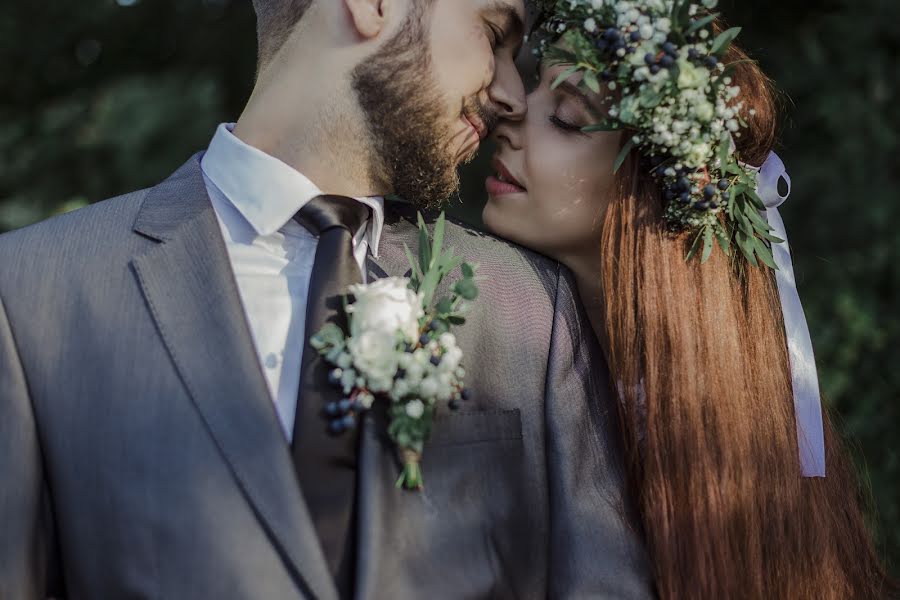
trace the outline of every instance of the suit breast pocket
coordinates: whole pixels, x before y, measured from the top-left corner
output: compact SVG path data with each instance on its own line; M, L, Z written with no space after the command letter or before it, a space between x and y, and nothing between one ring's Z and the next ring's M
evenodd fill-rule
M450 413L435 420L431 438L428 447L459 446L495 442L521 443L522 437L522 429L520 412L517 408L513 410L498 410Z

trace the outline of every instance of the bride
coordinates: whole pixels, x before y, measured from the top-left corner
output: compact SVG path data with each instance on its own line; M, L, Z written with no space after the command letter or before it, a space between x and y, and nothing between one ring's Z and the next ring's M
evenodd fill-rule
M786 271L769 268L780 237L759 218L752 190L728 188L765 179L755 166L781 164L770 154L775 143L776 111L769 79L731 43L737 31L725 31L708 9L670 1L610 2L559 0L544 27L544 54L538 86L529 96L526 120L502 123L496 130L495 176L488 178L484 223L495 233L557 259L573 270L594 330L604 349L621 402L619 422L629 455L628 472L647 541L658 593L664 598L880 598L891 593L860 508L861 491L851 464L828 417L820 418L817 393L812 417L795 412L796 392L788 349L795 329L787 336L780 282ZM697 123L674 115L685 96ZM655 87L655 98L638 97Z

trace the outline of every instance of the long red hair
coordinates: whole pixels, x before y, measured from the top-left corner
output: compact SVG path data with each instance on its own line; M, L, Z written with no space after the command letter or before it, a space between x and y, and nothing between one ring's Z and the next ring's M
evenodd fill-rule
M825 599L883 598L894 593L875 551L860 505L864 496L852 465L826 414L826 479L803 479L800 475L791 384L783 320L772 271L749 266L742 258L730 259L717 249L707 264L685 260L691 237L669 233L662 216L663 204L659 187L632 157L618 175L617 194L606 215L602 235L602 279L604 288L605 340L611 371L621 397L620 420L628 454L628 471L639 506L658 593L664 599L710 598ZM772 85L755 63L739 64L733 78L741 88L748 127L736 141L741 160L759 166L775 145L777 114ZM747 57L735 47L725 59L730 63Z

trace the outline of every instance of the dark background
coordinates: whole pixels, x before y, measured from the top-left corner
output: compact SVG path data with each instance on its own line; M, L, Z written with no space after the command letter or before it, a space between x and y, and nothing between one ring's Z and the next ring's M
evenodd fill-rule
M900 3L896 0L757 0L743 2L724 0L722 8L730 23L745 26L739 40L778 82L785 95L781 153L793 178L794 194L783 210L795 256L797 276L813 334L824 392L854 450L863 479L875 499L872 513L880 543L896 574L900 571L900 261L900 157L900 112L896 105L900 75ZM205 147L219 121L235 120L251 90L255 61L254 19L249 0L80 0L76 2L30 2L15 0L0 11L0 231L20 227L53 214L159 182L195 152ZM470 170L455 211L477 221L483 199L482 176Z

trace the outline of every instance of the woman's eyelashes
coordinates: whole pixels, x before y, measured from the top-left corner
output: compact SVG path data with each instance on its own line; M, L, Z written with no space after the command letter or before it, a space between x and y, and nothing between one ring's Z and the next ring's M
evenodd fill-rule
M555 127L561 130L568 132L581 132L581 126L575 124L565 120L556 114L552 114L548 118L551 124Z

